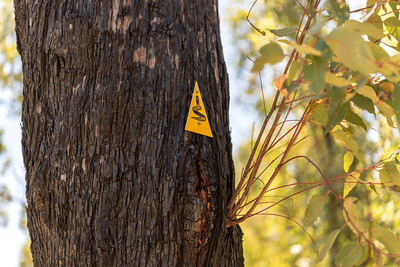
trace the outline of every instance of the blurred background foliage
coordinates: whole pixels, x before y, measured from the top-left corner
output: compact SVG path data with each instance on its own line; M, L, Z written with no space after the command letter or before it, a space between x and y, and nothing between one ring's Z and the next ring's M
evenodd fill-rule
M240 224L244 233L245 266L335 266L335 257L344 246L356 238L355 234L347 227L342 208L332 194L327 194L329 190L327 186L319 186L280 203L267 212L275 215L257 215ZM260 1L234 1L230 7L228 20L230 24L236 50L240 52L235 60L239 78L247 77L246 94L258 100L254 110L259 114L259 119L255 124L253 134L248 137L249 141L243 143L235 154L236 178L240 177L246 164L258 131L265 115L265 107L269 107L276 90L272 84L283 72L284 65L280 64L269 66L260 73L250 71L259 49L266 44L283 38L270 33L270 30L281 29L288 29L299 24L303 11L300 4L306 7L308 1L282 0ZM354 160L350 167L350 171L372 165L382 159L386 158L398 148L400 143L398 129L388 126L385 118L381 115L374 116L364 111L362 117L370 127L367 132L359 127L347 126L352 132L363 158ZM379 186L357 185L349 193L348 199L357 198L356 205L369 227L382 226L389 229L399 237L400 225L399 192L395 190L384 190ZM344 174L343 165L343 157L346 152L345 147L330 134L325 134L322 128L308 126L304 131L305 141L301 142L290 152L294 155L308 155L329 179ZM294 161L280 173L274 183L274 187L288 184L305 183L321 181L321 176L306 160ZM275 202L283 197L305 189L310 185L296 185L272 191L263 199L266 203ZM374 251L370 251L361 266L397 266L397 264L377 255ZM314 225L307 225L305 213L313 196L322 202ZM342 229L332 247L322 262L317 263L318 255L330 234L337 229ZM373 5L375 1L348 0L351 11L366 5ZM375 171L364 171L359 179L374 182L380 182ZM343 181L333 185L334 190L342 197L344 185ZM260 189L270 174L267 170L258 183ZM284 36L288 41L295 41L296 32ZM330 28L335 27L334 23L328 23L326 31ZM274 159L273 153L267 156L267 161ZM257 190L253 190L250 199L255 196ZM353 14L351 18L360 17L360 14ZM296 222L302 225L305 229L301 228ZM392 0L391 5L396 6ZM246 21L247 15L250 22ZM305 231L311 235L311 239ZM255 29L252 24L260 30Z

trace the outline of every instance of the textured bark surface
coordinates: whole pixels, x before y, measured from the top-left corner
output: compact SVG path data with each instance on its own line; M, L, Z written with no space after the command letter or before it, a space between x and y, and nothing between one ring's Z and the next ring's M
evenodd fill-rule
M229 93L227 76L219 34L219 21L216 1L187 0L112 0L95 1L87 0L15 0L15 10L18 47L22 57L24 78L23 125L23 152L26 169L28 226L32 242L31 248L35 266L243 266L241 232L238 227L225 228L226 207L234 185L234 176L228 118ZM188 111L195 81L198 81L213 133L214 139L184 131Z

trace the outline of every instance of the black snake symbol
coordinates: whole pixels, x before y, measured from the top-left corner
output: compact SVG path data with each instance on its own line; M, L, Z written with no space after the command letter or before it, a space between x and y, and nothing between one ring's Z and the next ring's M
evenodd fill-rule
M199 116L200 117L192 117L193 119L204 122L205 120L206 122L206 118L205 115L204 115L198 111L202 109L202 108L199 104L199 98L200 97L196 96L196 106L193 107L192 110L195 114Z

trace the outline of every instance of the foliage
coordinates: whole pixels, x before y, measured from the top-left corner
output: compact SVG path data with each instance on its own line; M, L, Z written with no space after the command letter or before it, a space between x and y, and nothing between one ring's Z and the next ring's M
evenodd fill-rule
M351 11L346 1L342 0L311 1L296 1L302 12L295 31L293 25L270 31L269 42L262 44L251 71L261 71L265 64L287 63L283 73L275 82L276 93L270 109L266 114L258 135L251 147L249 159L245 163L233 198L229 206L229 219L228 226L244 222L255 214L285 218L309 235L309 231L318 232L314 225L322 223L326 238L315 240L310 236L311 243L316 243L317 253L316 262L327 260L325 256L332 250L332 263L341 266L373 265L384 262L400 263L400 254L396 248L399 241L393 231L393 226L387 225L375 208L391 205L397 201L392 194L397 194L400 184L399 161L393 151L368 150L368 136L385 130L379 118L385 118L385 124L397 130L394 122L400 123L400 51L398 30L400 2L394 1L376 1L368 0L364 8ZM324 163L320 159L303 154L304 150L317 151L322 147L301 149L310 131L316 139L328 139L343 151L341 157L344 172L331 171L333 161ZM313 170L313 181L304 181L304 175L294 181L287 178L289 170L295 168L295 174L299 168ZM320 220L329 218L330 210L325 210L334 203L338 206L333 209L339 227L332 229ZM301 193L318 190L323 193L310 196L307 204L290 201ZM257 34L267 35L266 31L255 22L250 22ZM304 210L304 224L299 223L301 205L308 206ZM359 20L350 19L350 14L359 14ZM292 264L299 261L301 257L292 260ZM337 214L336 209L340 209L343 214ZM381 159L371 160L382 154Z

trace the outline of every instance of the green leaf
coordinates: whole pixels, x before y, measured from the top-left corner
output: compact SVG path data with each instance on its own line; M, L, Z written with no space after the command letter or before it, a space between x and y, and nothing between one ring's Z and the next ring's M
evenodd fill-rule
M393 162L387 162L383 165L382 169L379 170L379 175L381 182L385 184L387 186L400 185L400 174L398 169L395 163Z
M350 107L348 103L344 103L346 104L341 105L334 111L329 116L328 121L326 125L325 133L327 133L332 129L344 119L347 112L347 111ZM331 106L332 108L332 103Z
M356 266L362 263L363 262L359 262L364 258L365 252L362 246L360 245L356 242L350 242L343 247L336 256L335 261L336 266L345 267L349 267Z
M379 62L378 68L378 72L379 72L384 75L385 78L390 81L394 83L396 83L400 82L400 74L399 76L400 68L400 64L399 66L400 58L400 54L396 54L396 55L389 58L388 60ZM394 47L390 46L396 50L400 50L400 47Z
M323 247L322 248L320 254L319 252L318 262L322 262L325 257L327 253L328 253L337 237L340 232L340 229L336 229L329 234L327 238L324 239Z
M353 174L351 175L353 176L348 176L346 180L345 179L343 194L343 198L345 198L348 194L357 184L357 179L355 179L355 177L359 178L359 174L357 173Z
M347 173L349 169L349 168L352 164L354 159L354 154L352 152L348 151L347 151L344 156L344 171Z
M267 44L260 48L259 52L260 52L261 56L256 59L253 66L252 71L258 72L262 70L265 64L275 64L279 62L284 58L284 54L282 49L279 45L279 44L273 42L268 44Z
M373 101L366 97L360 94L355 94L355 96L349 101L351 101L357 106L362 109L367 111L372 114L375 114L374 110L375 112Z
M374 102L378 102L379 101L379 97L376 94L373 88L369 86L364 86L356 92L370 99Z
M375 59L369 46L365 40L361 36L361 34L346 28L338 28L330 33L325 39L332 52L340 59L340 61L351 69L359 72L363 74L374 73L376 72L377 68L373 63Z
M360 126L366 131L367 131L367 127L366 125L360 116L354 112L353 112L351 108L348 108L345 116L345 120L346 120L351 123L355 125Z
M290 27L281 29L274 30L272 29L268 29L270 32L277 36L282 37L287 36L297 31L297 27L295 26Z
M305 213L305 225L308 226L314 224L318 217L323 205L322 204L323 197L319 195L315 195L311 198Z
M362 23L358 21L353 20L349 20L344 23L343 27L351 31L357 32L358 33L362 35L367 35L374 38L378 39L382 39L385 35L383 32L383 28L379 28L374 25L375 24L369 23Z
M400 83L397 83L394 88L393 95L394 100L393 102L393 106L397 121L397 124L399 128L400 122Z
M376 60L384 60L389 58L389 56L387 52L380 46L373 42L368 42L368 46L369 45L373 55Z
M399 17L399 9L398 7L399 3L397 2L391 1L390 0L389 5L394 13L395 17Z
M385 228L381 227L378 227L371 229L371 235L385 246L388 250L390 254L393 254L397 256L395 257L400 257L400 242L393 233Z
M343 210L344 217L348 222L347 226L348 225L351 230L357 235L358 235L358 231L363 232L367 231L368 228L366 223L364 221L364 207L362 207L355 197L348 197L344 199L344 206L347 212L348 216L346 214L345 210Z
M390 105L385 102L381 101L377 101L379 102L375 103L378 109L380 114L382 114L386 119L389 125L389 126L394 127L394 124L392 118L395 114L393 109Z
M328 62L328 61L320 57L315 56L311 56L311 64L304 67L304 78L310 81L310 86L312 89L317 95L320 94L321 89L325 86L325 76L326 66Z
M287 81L291 82L297 78L297 74L300 66L300 63L296 60L294 60L291 64L288 72Z
M313 103L312 106L313 111L312 114L312 118L318 123L325 126L328 120L328 114L325 107L322 105L318 105L317 103Z
M345 21L349 19L350 15L350 9L348 3L344 0L327 0L324 5L324 7L332 17L336 20L341 24Z
M375 11L370 17L368 20L368 23L370 23L381 31L384 29L384 25L381 17L379 14L380 9L381 11L381 7L380 7L375 10ZM370 42L373 42L379 45L380 41L370 36L368 38ZM367 12L369 12L372 10L370 9L369 8ZM374 1L374 3L372 5L376 3ZM368 4L367 6L369 6Z
M386 29L389 33L391 35L397 40L399 41L400 39L400 20L395 17L390 17L384 21L384 26L385 24Z

